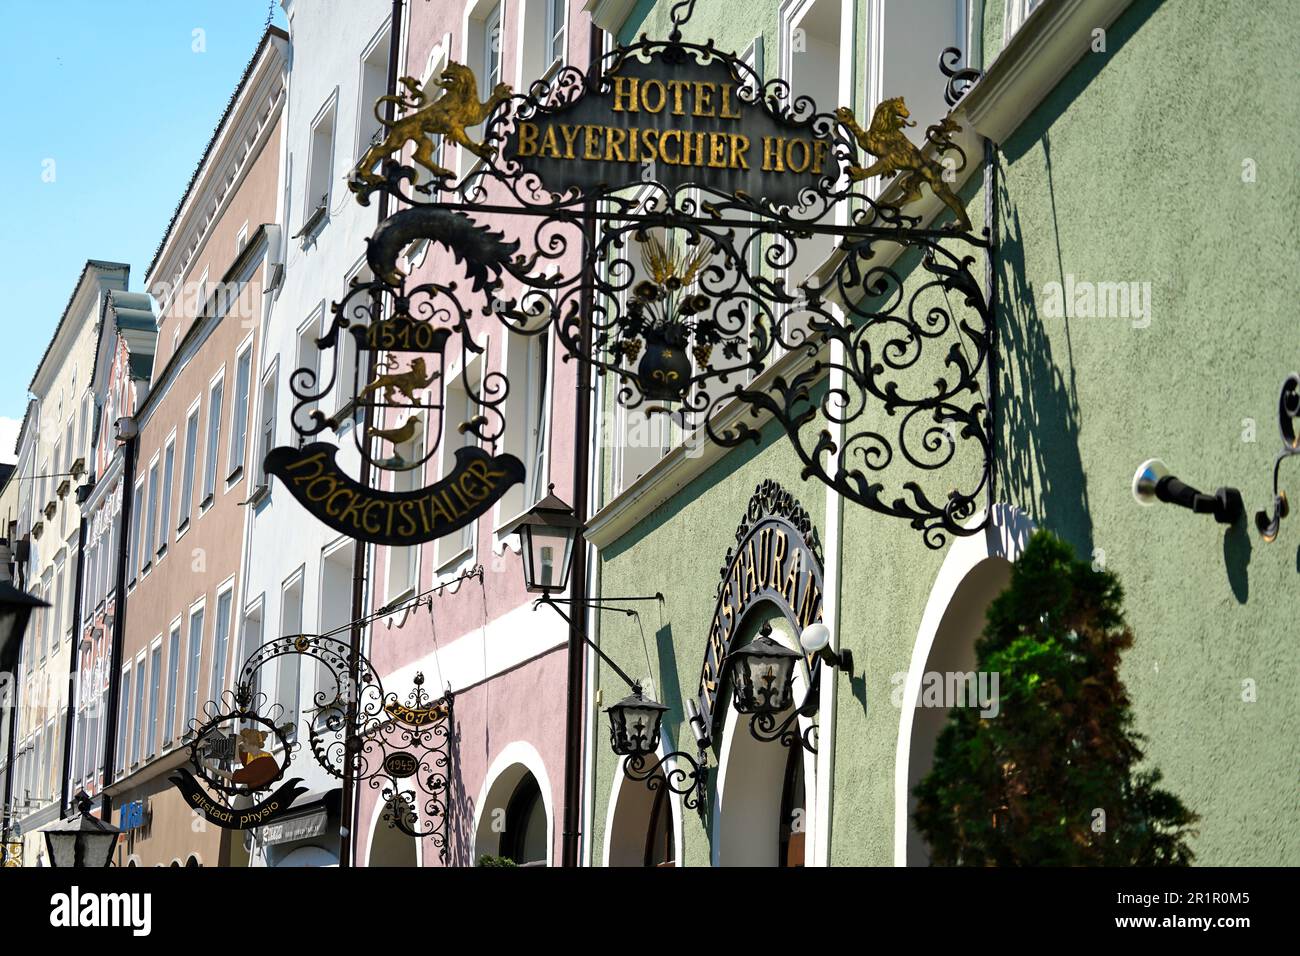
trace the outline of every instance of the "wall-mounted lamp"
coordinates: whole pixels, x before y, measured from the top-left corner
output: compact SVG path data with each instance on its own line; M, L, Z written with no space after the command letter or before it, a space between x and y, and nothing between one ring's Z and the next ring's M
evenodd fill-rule
M807 626L803 631L800 638L800 644L807 654L816 656L824 665L851 673L853 669L853 659L851 651L845 649L837 653L830 650L831 631L825 623L817 622Z
M1147 506L1162 502L1178 505L1199 514L1212 514L1217 523L1231 525L1244 515L1244 506L1240 492L1234 487L1219 487L1213 495L1207 495L1186 484L1170 473L1164 463L1158 459L1151 459L1142 463L1135 473L1132 485L1132 493L1138 503Z
M1256 528L1265 542L1270 543L1275 540L1280 529L1281 520L1289 515L1289 506L1286 495L1279 489L1279 471L1281 462L1286 458L1300 454L1300 437L1296 423L1300 415L1300 373L1293 373L1284 380L1281 390L1278 412L1282 447L1276 456L1273 468L1273 486L1274 496L1273 511L1271 515L1264 509L1255 514Z

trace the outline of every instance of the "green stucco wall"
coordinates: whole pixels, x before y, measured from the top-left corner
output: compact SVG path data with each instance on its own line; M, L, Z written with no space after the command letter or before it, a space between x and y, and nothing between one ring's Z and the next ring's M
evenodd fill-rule
M1194 847L1200 864L1300 864L1300 790L1295 783L1300 714L1294 595L1300 580L1300 520L1286 521L1276 544L1263 544L1249 520L1229 530L1174 506L1138 507L1129 492L1133 471L1144 458L1160 457L1181 477L1207 491L1226 484L1240 488L1249 514L1270 505L1278 387L1300 363L1296 240L1300 203L1300 110L1293 86L1300 25L1288 0L1239 5L1203 0L1138 0L1107 31L1105 53L1088 53L1000 148L997 495L1120 575L1136 637L1123 668L1150 763L1165 772L1164 784L1202 817ZM921 616L943 558L906 525L846 503L839 636L856 657L854 678L839 678L831 858L836 865L893 864L895 758L900 714L890 702L890 675L908 668ZM826 496L820 483L802 481L786 439L776 434L760 451L734 452L601 555L604 594L665 593L663 620L644 614L644 639L633 620L607 614L601 632L606 651L653 675L660 698L672 707L674 744L690 750L680 699L695 692L721 562L749 496L762 479L775 478L798 496L821 527ZM1046 310L1046 282L1149 282L1152 319L1051 317ZM702 3L687 33L741 50L760 30L767 37L769 75L776 53L776 4ZM614 762L605 744L604 715L597 730L594 859L598 861ZM685 864L707 864L711 847L698 817L685 812ZM1001 47L1001 2L987 2L986 65ZM984 195L977 176L963 194L977 231L983 227ZM661 2L635 31L666 36L668 4ZM1283 486L1300 487L1300 461L1283 464ZM624 695L613 677L604 675L605 705Z

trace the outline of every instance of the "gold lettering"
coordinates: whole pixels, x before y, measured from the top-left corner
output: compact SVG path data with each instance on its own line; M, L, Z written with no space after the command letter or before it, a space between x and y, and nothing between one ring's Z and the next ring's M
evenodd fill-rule
M732 103L733 84L723 84L721 88L721 103L719 113L719 117L723 119L741 119L741 114L737 111L731 111Z
M793 608L795 604L795 596L801 563L801 552L795 552L795 560L790 563L790 569L785 582L780 591L788 606Z
M679 151L677 158L670 158L667 149L668 141L670 137L678 140L679 145L683 135L680 130L670 130L662 133L659 138L659 150L660 156L663 162L668 165L676 165L681 164L681 155Z
M560 130L565 142L565 150L563 158L571 160L575 159L574 148L580 127L569 125L561 125Z
M641 106L644 111L657 114L663 111L667 98L667 91L661 81L652 79L644 82L641 87ZM652 89L657 91L658 97L657 105L651 107L650 94Z
M761 589L761 582L757 574L754 546L754 541L752 536L745 551L745 571L743 592L747 601L755 593Z
M784 148L784 138L763 136L763 157L762 170L769 172L784 172L783 158Z
M523 157L530 157L536 155L540 131L536 123L524 121L520 123L518 156Z
M781 569L787 553L788 543L784 531L779 531L774 534L774 548L771 575L769 579L769 586L774 590L779 588L781 579Z
M681 116L685 115L683 104L683 91L689 88L689 84L687 81L675 80L671 80L665 85L672 91L674 104L672 111L672 115Z
M713 82L696 81L694 85L694 107L692 115L699 118L712 118L716 116L716 110L713 98L717 88Z
M558 147L556 126L548 126L543 137L543 141L539 149L538 156L543 158L549 156L556 159L562 158L561 154Z
M641 140L644 151L643 162L652 164L657 162L660 156L659 151L659 131L652 129L642 131Z
M748 170L749 166L745 156L751 145L749 137L742 134L730 134L731 158L730 168L734 169L738 168Z
M584 128L584 142L583 159L589 161L598 161L602 158L600 146L600 136L604 128L600 126L588 124Z
M810 572L805 585L799 607L798 616L802 629L808 626L820 617L819 611L821 600L821 595Z
M632 128L628 133L628 156L627 161L634 164L639 162L638 146L639 132L639 128Z
M823 167L829 151L830 145L828 141L819 139L814 142L814 153L813 172L819 174L823 172Z
M726 158L728 139L728 134L715 132L709 134L709 155L708 164L709 168L722 169L728 168Z
M790 170L795 173L802 173L807 171L812 161L812 155L810 147L806 140L799 138L795 138L788 141L786 148L787 164ZM802 163L795 161L795 147L802 149Z
M623 150L623 145L628 135L626 130L615 128L608 128L605 132L605 153L604 158L607 162L611 161L626 162Z
M616 112L638 112L638 79L634 77L627 77L619 76L614 78L614 100L612 109Z

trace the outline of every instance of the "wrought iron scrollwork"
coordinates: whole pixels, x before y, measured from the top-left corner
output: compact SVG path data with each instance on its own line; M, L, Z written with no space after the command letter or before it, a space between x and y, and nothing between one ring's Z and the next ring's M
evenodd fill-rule
M700 810L706 795L708 769L705 755L702 751L696 759L683 752L674 752L648 764L649 755L639 754L627 757L623 768L625 777L630 780L645 783L649 790L656 791L662 788L683 797L683 804L687 809Z
M789 747L797 744L810 753L817 754L817 725L811 722L807 728L801 730L798 723L802 711L793 711L789 716L779 722L777 715L766 713L757 714L752 717L749 724L751 734L755 739L765 743L779 741L782 746Z
M948 80L944 93L944 100L950 107L955 106L965 94L983 75L981 70L971 67L960 67L963 57L962 51L956 47L947 47L941 53L939 59L939 70Z
M982 385L992 345L992 314L972 267L989 234L976 235L950 180L968 164L950 117L928 127L924 147L912 143L904 131L912 122L901 97L882 102L865 129L848 109L825 113L781 79L766 80L738 56L681 37L696 3L684 0L672 8L673 33L666 42L646 38L612 49L585 72L569 65L524 91L479 102L455 63L437 81L449 92L431 105L409 82L395 103L407 113L353 174L352 187L362 201L386 192L403 207L370 241L374 282L359 284L350 297L391 301L393 310L440 322L473 352L472 319L495 316L515 335L553 333L566 355L615 380L614 401L629 410L668 415L678 427L731 447L759 440L763 423L774 419L792 442L807 478L817 478L860 506L908 521L932 548L979 529L970 525L991 478L992 437ZM522 128L552 121L612 93L616 78L658 60L725 76L731 106L825 150L817 176L790 198L727 191L704 175L672 181L663 163L651 176L580 186L549 185L524 156ZM459 426L488 443L502 436L508 381L461 381L481 412ZM481 141L460 143L475 156L459 180L420 159L434 129L456 142L470 120L483 121ZM398 251L414 240L431 244L448 266L457 261L468 282L416 282L398 267ZM943 227L927 227L907 208L930 190L952 213ZM953 96L976 78L948 49L939 62ZM414 164L402 164L400 145L417 142ZM893 191L866 188L875 177L894 178Z
M199 730L224 716L275 735L282 756L278 775L260 785L263 789L282 776L297 745L291 738L295 726L282 722L283 708L278 703L266 710L266 695L256 690L260 672L269 663L295 654L316 660L330 680L313 694L313 706L303 720L308 748L319 765L332 776L377 790L384 806L382 820L414 838L430 840L445 863L449 856L449 800L453 695L449 692L435 701L426 690L424 675L417 674L407 697L385 691L371 662L363 655L356 656L356 679L351 678L353 654L349 643L331 636L289 635L264 643L244 660L235 690L223 692L222 701L207 704L204 723L196 721L191 749L194 766L209 769L203 780L213 790L234 795L248 792L203 762L214 749Z

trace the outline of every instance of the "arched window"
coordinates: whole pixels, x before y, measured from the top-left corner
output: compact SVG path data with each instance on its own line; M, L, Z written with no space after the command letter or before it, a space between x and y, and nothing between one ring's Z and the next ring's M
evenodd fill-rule
M547 824L545 806L539 786L532 774L526 772L513 792L507 805L505 817L505 829L501 837L501 855L510 858L520 865L545 865L547 860Z
M672 867L676 865L672 815L667 788L661 785L654 794L649 823L644 860L644 865L648 867Z

